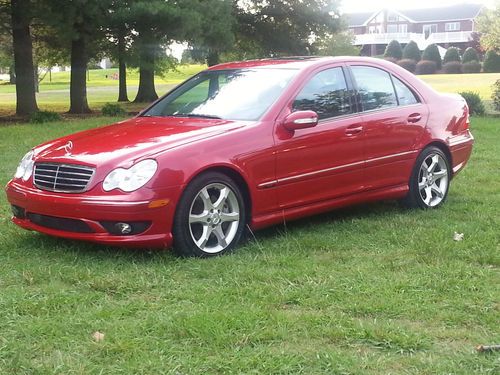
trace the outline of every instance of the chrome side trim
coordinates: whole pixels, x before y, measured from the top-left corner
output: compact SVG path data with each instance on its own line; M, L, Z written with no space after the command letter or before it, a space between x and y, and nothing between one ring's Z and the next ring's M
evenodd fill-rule
M448 143L450 147L472 142L475 140L471 137L461 136L457 137L451 138L448 139ZM453 139L455 138L459 138L457 140Z
M296 175L274 180L259 184L257 187L260 188L269 188L281 183L295 180L324 173L363 164L365 164L396 157L418 153L418 150L413 150L390 155L369 159L362 161L351 163L329 168L319 170Z

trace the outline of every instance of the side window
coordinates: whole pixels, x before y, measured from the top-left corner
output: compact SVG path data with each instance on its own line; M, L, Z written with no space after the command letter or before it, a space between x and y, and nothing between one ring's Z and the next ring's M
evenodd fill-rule
M418 103L419 101L411 89L399 79L393 76L393 82L395 87L399 105L409 105Z
M351 95L348 89L342 68L338 67L322 71L313 76L307 84L303 88L294 100L293 107L293 111L304 110L314 110L318 115L319 119L329 118L351 113L352 112L351 101L350 99Z
M351 68L356 82L362 105L363 111L367 111L381 108L397 106L397 101L390 75L386 72L380 69L366 66L352 66Z

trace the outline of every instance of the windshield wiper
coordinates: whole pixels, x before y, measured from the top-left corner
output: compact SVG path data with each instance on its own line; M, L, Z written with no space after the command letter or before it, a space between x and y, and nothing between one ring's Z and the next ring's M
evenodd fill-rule
M217 119L221 119L221 117L215 115L203 114L199 114L191 113L187 114L181 113L176 113L169 116L179 117L198 118Z

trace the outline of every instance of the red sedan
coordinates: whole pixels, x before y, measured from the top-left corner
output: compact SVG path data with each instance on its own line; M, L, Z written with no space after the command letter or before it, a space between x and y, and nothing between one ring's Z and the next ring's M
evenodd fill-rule
M461 96L440 94L402 68L382 60L366 58L313 58L276 59L222 64L201 72L177 87L134 118L111 125L74 134L37 146L25 155L6 190L13 212L13 221L19 226L51 235L106 244L148 247L174 247L176 253L187 256L209 256L225 253L235 248L247 226L256 229L347 205L382 199L399 199L411 207L429 208L441 205L447 196L450 180L467 164L473 145L467 105Z

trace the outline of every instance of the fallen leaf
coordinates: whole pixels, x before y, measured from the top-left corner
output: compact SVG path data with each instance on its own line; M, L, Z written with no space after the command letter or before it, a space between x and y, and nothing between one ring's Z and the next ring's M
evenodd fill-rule
M464 235L465 234L461 233L454 232L453 239L455 241L461 241L464 239Z
M96 342L100 342L104 340L104 335L105 337L104 333L102 333L98 331L94 332L92 336L93 338Z

